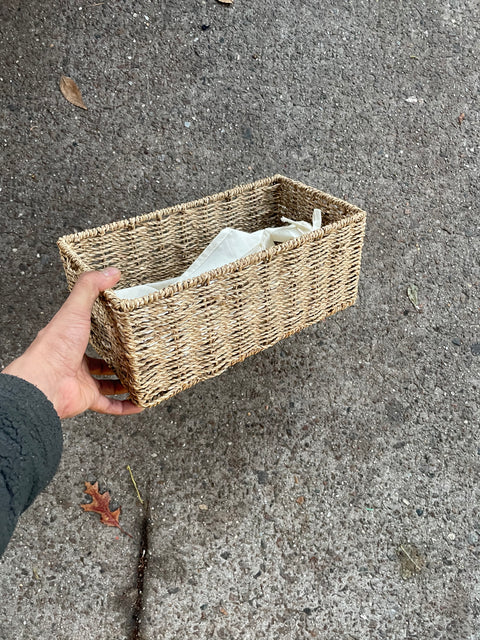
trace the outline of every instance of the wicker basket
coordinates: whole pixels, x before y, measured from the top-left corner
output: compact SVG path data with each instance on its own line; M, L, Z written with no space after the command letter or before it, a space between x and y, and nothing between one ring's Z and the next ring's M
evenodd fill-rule
M101 293L92 311L91 344L114 370L136 404L145 407L153 406L202 380L218 375L230 366L292 334L353 304L356 300L366 213L354 206L301 183L278 175L192 202L60 238L58 244L70 290L82 272L116 266L123 272L117 289L177 276L189 266L221 229L228 226L250 232L266 227L281 226L280 217L311 221L314 207L323 212L323 228L144 297L131 300L118 298L113 288Z

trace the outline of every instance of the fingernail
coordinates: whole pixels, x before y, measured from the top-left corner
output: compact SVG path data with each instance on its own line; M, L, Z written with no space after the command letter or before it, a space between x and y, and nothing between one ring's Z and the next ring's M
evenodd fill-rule
M120 270L114 267L109 267L102 270L101 271L102 274L107 277L113 277L114 275L118 275L120 272Z

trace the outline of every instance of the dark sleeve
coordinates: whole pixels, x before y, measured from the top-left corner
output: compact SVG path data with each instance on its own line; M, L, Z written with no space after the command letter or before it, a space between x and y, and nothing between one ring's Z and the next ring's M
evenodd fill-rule
M62 451L62 438L61 423L53 405L43 393L32 384L20 378L6 374L0 374L0 557L5 550L19 517L51 480L58 466Z

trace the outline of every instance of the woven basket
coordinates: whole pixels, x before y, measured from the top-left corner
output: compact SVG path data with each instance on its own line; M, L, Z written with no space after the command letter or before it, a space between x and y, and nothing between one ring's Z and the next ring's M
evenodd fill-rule
M250 232L267 227L282 226L281 216L311 222L314 207L322 209L323 225L320 229L144 297L131 300L118 298L113 288L103 292L95 302L92 314L91 344L114 370L136 404L145 407L153 406L202 380L218 375L231 365L273 345L278 341L353 304L356 300L366 213L354 206L300 183L278 175L199 200L60 238L58 244L70 290L81 273L114 265L123 272L117 289L178 276L192 263L215 236L226 226Z

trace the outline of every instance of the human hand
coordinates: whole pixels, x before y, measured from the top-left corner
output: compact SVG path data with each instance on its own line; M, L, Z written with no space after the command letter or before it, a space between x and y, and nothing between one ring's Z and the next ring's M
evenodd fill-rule
M38 387L52 403L60 418L73 417L88 409L101 413L117 415L127 415L141 412L142 408L136 406L129 400L120 400L107 397L127 392L119 380L97 380L92 375L115 375L104 360L87 357L85 351L89 341L91 309L100 292L115 285L122 275L118 269L111 267L101 271L86 272L80 276L66 301L53 318L38 334L34 341L22 355L7 366L2 372L22 378Z

